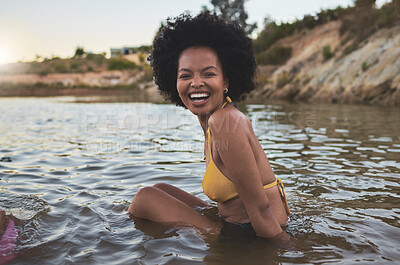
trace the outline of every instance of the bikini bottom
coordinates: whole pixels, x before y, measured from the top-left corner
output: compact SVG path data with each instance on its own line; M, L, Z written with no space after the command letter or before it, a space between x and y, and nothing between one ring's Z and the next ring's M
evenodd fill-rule
M226 221L221 218L223 225L220 233L219 240L238 240L251 241L257 238L257 235L251 223L250 222L246 223L230 223ZM277 179L275 185L277 185L283 202L285 207L286 212L289 216L290 212L288 205L283 183L281 179Z
M246 223L240 223L236 224L223 221L223 225L220 231L220 233L218 237L218 241L220 242L237 243L244 242L248 243L257 239L257 235L251 223L250 222Z

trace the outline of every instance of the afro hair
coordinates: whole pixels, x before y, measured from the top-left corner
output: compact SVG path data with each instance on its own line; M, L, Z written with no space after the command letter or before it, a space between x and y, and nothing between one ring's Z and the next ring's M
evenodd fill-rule
M256 67L256 63L254 55L254 49L252 40L248 37L242 27L236 22L224 20L215 14L208 11L204 11L193 17L189 13L184 13L174 18L168 18L153 41L152 53L148 58L153 69L153 75L155 82L162 94L168 98L177 105L185 107L178 94L176 86L177 80L177 70L179 57L182 51L190 47L206 46L215 50L221 63L224 76L229 80L229 90L228 95L234 101L239 101L243 99L245 94L255 89L254 78Z

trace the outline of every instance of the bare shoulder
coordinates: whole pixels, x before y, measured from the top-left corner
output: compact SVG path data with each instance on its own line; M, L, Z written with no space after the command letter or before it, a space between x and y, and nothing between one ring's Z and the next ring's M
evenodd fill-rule
M250 120L241 112L233 106L230 106L223 109L219 110L212 114L208 122L211 131L214 135L216 134L221 136L226 137L232 134L243 133L247 134L252 131L251 124Z

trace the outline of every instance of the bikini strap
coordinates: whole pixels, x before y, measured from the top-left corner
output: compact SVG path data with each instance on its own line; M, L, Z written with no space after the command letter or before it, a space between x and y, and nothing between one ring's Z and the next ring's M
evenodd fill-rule
M207 131L208 137L208 145L210 157L211 161L212 159L211 144L211 136L209 127Z
M263 186L264 189L267 189L272 187L278 184L278 182L276 179L275 181L269 184Z
M226 100L222 106L221 109L222 109L228 104L232 103L232 101L230 97L228 96L226 96L225 100L226 98Z
M277 182L280 194L283 201L285 205L286 212L289 216L290 213L290 210L287 202L286 193L285 194L283 182L280 178L276 180L278 181Z

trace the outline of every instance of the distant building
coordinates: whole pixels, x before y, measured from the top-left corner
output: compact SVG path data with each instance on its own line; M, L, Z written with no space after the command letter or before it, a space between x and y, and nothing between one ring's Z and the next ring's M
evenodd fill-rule
M135 47L129 47L115 48L111 48L110 50L111 58L112 58L125 55L138 54L142 53L147 54L150 52L151 46L145 45L141 45L143 46Z
M143 45L144 46L136 47L129 47L115 48L111 48L110 51L111 58L114 58L121 57L129 61L131 61L138 65L141 65L149 62L146 60L150 52L151 46L147 46Z
M135 54L137 48L133 47L123 47L121 48L112 48L110 49L111 53L111 58L119 57L120 56L124 55Z

